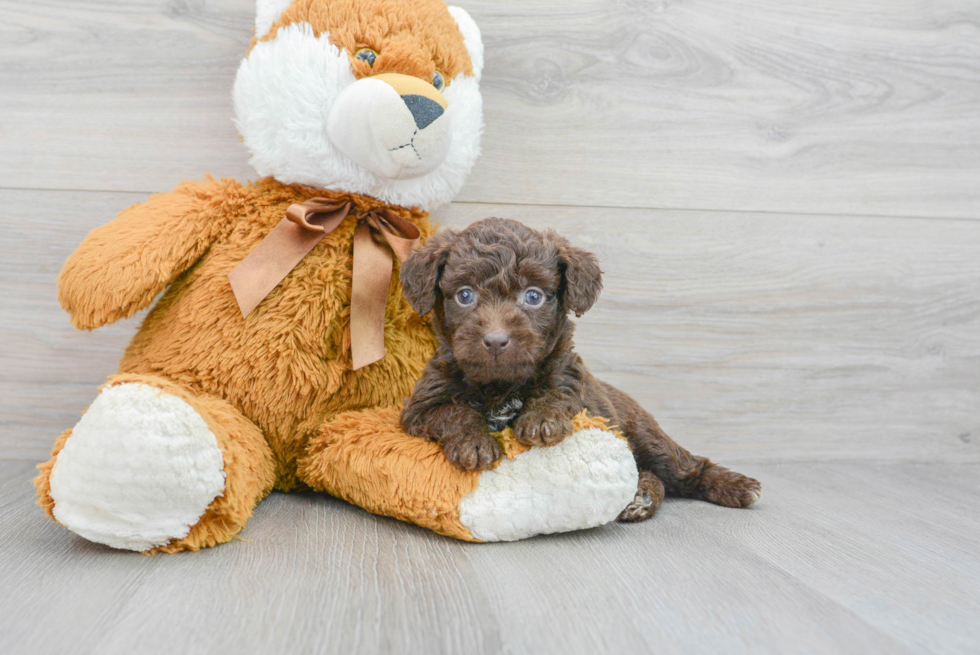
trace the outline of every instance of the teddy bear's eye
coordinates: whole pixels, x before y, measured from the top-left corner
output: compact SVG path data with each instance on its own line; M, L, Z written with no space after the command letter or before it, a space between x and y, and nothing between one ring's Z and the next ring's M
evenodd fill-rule
M467 306L471 305L475 302L477 294L471 287L462 287L457 292L455 297L458 304L462 306Z
M372 68L374 64L377 57L377 53L369 48L362 48L355 53L355 58L367 62Z
M437 71L436 71L433 76L432 84L436 89L441 91L445 85L445 81L443 75Z

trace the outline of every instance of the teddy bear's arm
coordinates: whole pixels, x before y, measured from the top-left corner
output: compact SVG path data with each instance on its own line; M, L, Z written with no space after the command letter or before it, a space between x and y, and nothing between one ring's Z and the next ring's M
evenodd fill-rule
M65 310L71 314L71 322L76 327L90 330L128 316L149 305L157 294L200 257L219 234L225 223L212 207L214 181L199 183L184 183L172 191L151 196L148 201L128 207L109 223L90 232L66 262L58 278L59 300Z

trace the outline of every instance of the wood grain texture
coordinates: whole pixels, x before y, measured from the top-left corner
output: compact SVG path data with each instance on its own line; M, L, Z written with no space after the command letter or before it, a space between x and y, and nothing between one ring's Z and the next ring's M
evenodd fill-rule
M460 198L465 201L980 218L980 5L963 0L828 0L819 4L756 0L747 3L575 0L559 3L528 3L521 0L462 0L480 24L486 45L484 153ZM0 184L6 188L162 191L205 172L242 178L253 175L232 122L230 91L236 68L252 32L252 0L3 1L0 7Z
M758 461L860 459L980 463L980 223L965 221L456 204L435 215L447 226L462 226L490 214L512 217L536 227L552 226L599 255L605 273L605 289L596 307L579 321L576 343L595 373L633 395L658 416L665 429L693 451L728 461ZM0 448L6 458L43 459L56 435L72 426L116 364L139 318L88 333L75 331L57 302L55 279L61 265L86 232L145 196L138 194L0 191L0 217L6 254L0 264Z
M407 653L788 653L968 653L980 643L980 568L975 557L980 529L974 505L980 486L978 465L836 464L753 465L745 470L765 482L765 498L751 510L731 510L692 501L668 499L654 520L508 544L462 544L389 519L375 517L335 499L316 494L274 495L262 503L240 541L202 552L150 558L91 545L48 520L32 503L28 463L0 462L0 650L7 655L55 652L142 653L396 652Z
M576 346L596 375L630 393L657 416L665 430L693 450L729 461L840 459L980 461L980 257L980 231L976 222L770 214L454 204L436 215L447 225L464 225L483 217L500 214L539 228L551 226L598 255L605 274L605 288L594 309L577 322Z
M114 373L121 354L138 326L138 317L90 332L74 330L57 300L56 278L66 258L90 230L112 219L119 211L132 204L146 199L146 194L113 194L78 192L34 192L0 191L0 240L3 255L0 259L0 448L0 458L44 458L57 434L74 425L108 375Z
M260 505L242 540L195 554L147 558L92 545L45 518L33 502L33 462L44 459L56 435L74 424L120 356L140 317L89 333L74 331L56 300L55 275L85 234L134 202L206 172L242 179L255 177L232 122L231 85L252 30L253 0L0 0L0 653L150 653L398 652L409 653L973 653L980 649L980 518L980 222L980 5L963 0L826 0L820 3L599 0L460 0L481 25L486 43L484 152L458 202L437 215L449 227L496 214L558 229L601 256L607 287L596 308L579 321L577 344L596 374L637 397L681 443L763 480L765 498L746 512L668 498L655 520L509 544L465 545L316 494L274 495Z

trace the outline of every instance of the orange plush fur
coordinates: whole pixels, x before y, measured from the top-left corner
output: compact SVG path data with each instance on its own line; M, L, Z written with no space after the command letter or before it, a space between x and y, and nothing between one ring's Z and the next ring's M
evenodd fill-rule
M186 538L167 546L166 550L192 549L229 540L250 515L255 504L273 488L291 490L301 482L323 489L318 479L300 480L296 465L311 435L318 434L333 416L344 411L399 405L411 390L434 347L430 328L411 308L402 294L396 261L386 307L385 338L386 358L357 372L351 369L349 320L353 233L359 214L384 206L416 224L425 238L434 231L423 212L386 205L371 198L264 180L249 184L211 180L185 184L124 211L114 220L91 233L66 263L59 279L60 299L77 327L91 329L137 312L169 285L129 346L111 383L140 381L187 400L213 430L225 455L226 490ZM351 200L355 209L339 227L325 237L245 321L241 315L226 276L282 218L288 205L319 195ZM37 485L41 505L51 512L48 482L52 465L42 465ZM241 468L255 472L253 482L238 474ZM54 459L68 433L56 442Z
M328 31L331 43L350 54L353 73L356 78L385 73L399 73L429 80L437 70L449 81L461 73L473 75L472 64L461 33L442 0L334 0L327 6L315 0L296 0L275 22L267 34L256 37L251 43L273 39L280 28L298 22L308 22L317 36ZM361 48L370 48L379 54L373 66L353 56Z
M476 485L475 477L448 467L443 458L419 454L435 447L402 434L397 424L397 409L362 414L356 422L372 432L371 443L351 432L351 414L331 429L330 420L342 412L399 406L410 393L435 345L430 329L403 298L396 259L387 301L384 331L386 356L379 362L356 371L351 367L349 322L353 234L358 218L374 208L385 207L417 225L424 239L434 231L423 211L388 205L366 196L281 183L269 177L250 184L210 179L186 183L123 211L115 220L91 232L66 263L59 279L59 299L76 327L90 330L133 314L164 293L141 325L108 385L139 381L185 400L205 419L224 455L225 488L186 537L156 549L171 552L227 542L245 524L256 503L273 489L311 487L362 501L364 507L415 521L416 513L385 508L340 484L329 472L343 456L359 461L361 466L420 466L419 475L401 486L399 500L432 516L430 504L441 504L434 530L471 539L445 501L435 499L419 456L438 472L439 493L455 484L455 499ZM355 78L392 71L431 80L436 69L448 79L474 70L462 34L441 0L294 0L268 31L251 41L272 39L281 26L307 21L317 35L329 30L331 41L349 55ZM354 209L338 228L326 236L246 319L242 318L226 275L282 220L289 204L324 196L352 201ZM57 457L72 433L69 429L59 438L35 482L39 504L54 518L49 480ZM373 69L353 55L364 46L380 53ZM308 453L307 444L316 434L317 447ZM386 464L409 452L409 460ZM336 454L325 441L332 434ZM303 456L305 471L296 469Z
M307 454L299 461L300 478L312 481L314 489L327 492L373 512L412 522L441 534L468 541L476 541L460 520L459 509L461 500L478 486L480 471L462 471L450 463L437 443L404 435L399 424L400 407L391 407L369 412L349 412L340 415L325 425L322 431L310 441ZM496 435L507 458L512 459L529 448L514 440L511 427ZM584 411L573 419L573 429L608 428L606 419L588 416Z
M367 196L276 181L270 177L246 185L229 179L188 182L126 210L110 223L91 232L68 260L59 278L59 299L76 327L90 330L134 314L163 294L145 319L106 386L138 383L181 399L203 419L223 455L224 488L184 537L172 540L150 552L193 550L228 541L245 525L256 504L272 490L315 489L349 500L372 512L406 520L459 539L476 540L460 519L460 501L477 487L480 473L459 470L448 462L437 444L406 435L399 426L399 410L434 351L434 334L404 298L396 259L387 298L384 331L386 357L372 365L352 371L350 348L350 313L353 233L359 218L382 206L418 226L423 239L434 233L425 211L389 205ZM274 38L280 27L308 22L316 35L329 31L330 41L348 55L355 78L396 72L429 81L438 70L449 84L459 73L473 74L474 68L461 31L442 0L295 0L264 34L257 34L251 45ZM323 238L245 320L226 277L284 217L288 206L317 196L351 201L353 209L340 226ZM50 477L73 430L61 434L35 482L39 504L55 519ZM523 450L508 432L499 435L504 452L512 458ZM363 47L378 52L373 68L354 56ZM603 421L580 415L575 428L602 427Z

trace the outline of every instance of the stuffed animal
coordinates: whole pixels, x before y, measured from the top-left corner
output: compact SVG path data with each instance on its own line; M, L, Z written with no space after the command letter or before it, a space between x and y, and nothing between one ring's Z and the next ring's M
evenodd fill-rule
M448 536L473 541L508 540L599 525L615 518L634 496L639 476L627 443L596 417L579 416L574 434L555 447L525 449L506 433L499 435L507 456L492 471L461 471L450 464L437 444L401 432L398 413L433 351L433 332L404 299L398 277L400 259L434 231L425 213L456 195L478 155L483 113L478 85L484 57L479 29L467 13L440 0L258 0L254 40L238 71L233 94L238 127L261 179L251 183L207 178L152 197L90 233L68 260L59 278L59 299L76 327L90 330L133 314L163 294L144 320L113 375L77 424L60 436L35 482L39 503L54 520L87 539L125 550L176 552L230 541L270 490L315 489L337 496L375 513L409 521Z

